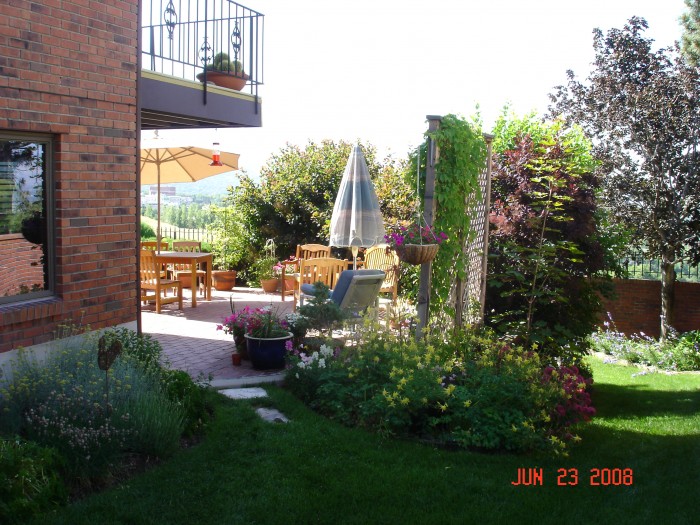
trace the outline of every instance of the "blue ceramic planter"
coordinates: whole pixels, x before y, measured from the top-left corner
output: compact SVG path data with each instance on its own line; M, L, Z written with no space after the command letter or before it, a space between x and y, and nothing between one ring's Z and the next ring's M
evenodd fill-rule
M287 341L291 340L292 334L290 333L286 336L275 338L257 338L247 334L245 335L248 352L253 368L260 370L271 369L282 369L285 365L285 358L286 352L285 345Z

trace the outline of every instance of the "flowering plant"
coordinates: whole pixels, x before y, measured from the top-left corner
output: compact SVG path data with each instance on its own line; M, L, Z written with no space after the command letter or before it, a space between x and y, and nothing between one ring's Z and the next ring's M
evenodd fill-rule
M246 333L254 337L261 338L274 338L289 335L290 331L289 322L285 319L280 317L274 312L270 306L255 308L247 306L245 308L232 314L224 319L222 324L217 326L217 330L222 330L227 334L232 334L236 337L241 337Z
M448 238L445 232L438 233L431 227L426 225L422 227L419 224L413 223L407 226L400 226L394 231L385 235L385 241L391 248L395 248L406 245L435 244L439 244Z
M231 334L235 337L242 337L246 332L248 320L253 317L255 310L248 306L238 311L234 311L232 306L232 315L225 317L222 324L217 326L217 330L223 330L225 334Z

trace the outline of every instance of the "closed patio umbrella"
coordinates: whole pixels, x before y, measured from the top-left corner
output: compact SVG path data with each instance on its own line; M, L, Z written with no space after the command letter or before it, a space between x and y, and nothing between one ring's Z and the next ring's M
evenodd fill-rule
M353 251L353 258L356 259L358 248L363 247L370 247L376 244L383 242L385 233L384 223L379 206L379 202L374 189L363 153L359 146L354 146L347 163L340 185L333 210L330 227L330 245L338 247L351 247Z
M158 184L157 209L157 237L159 242L161 238L160 225L160 186L161 182L169 183L192 182L223 173L238 169L239 154L220 152L220 165L211 166L212 150L194 147L165 147L140 149L140 163L141 184Z

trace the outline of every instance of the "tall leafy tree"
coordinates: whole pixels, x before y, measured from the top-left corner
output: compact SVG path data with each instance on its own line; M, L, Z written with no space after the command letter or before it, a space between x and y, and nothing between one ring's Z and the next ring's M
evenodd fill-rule
M681 43L682 51L686 58L692 65L696 66L700 65L700 0L685 0L688 11L679 18L684 31L682 36Z
M662 263L662 304L661 335L664 339L673 321L674 264L685 261L697 264L700 260L700 175L698 169L698 141L700 137L700 69L689 65L681 56L677 47L652 50L652 40L642 36L648 25L643 18L632 17L622 30L613 28L604 35L599 29L594 30L593 44L596 56L593 69L584 84L576 80L573 72L568 71L568 84L557 88L551 96L553 103L549 110L555 115L562 114L568 121L580 124L594 143L594 152L600 162L598 172L603 178L605 204L610 212L635 232L637 240L650 256L659 257Z
M595 326L601 306L599 293L602 289L606 260L597 221L595 191L599 184L589 142L579 129L565 129L561 122L541 122L532 115L519 119L503 115L497 123L495 129L491 210L489 219L491 226L487 297L488 323L519 343L539 349L553 358L575 361L585 352L585 339Z
M260 249L268 237L274 239L278 248L277 253L283 257L294 252L295 244L312 243L328 243L329 227L336 196L352 146L351 142L326 140L319 143L308 142L304 148L293 145L288 145L272 155L261 171L260 183L243 174L239 186L234 189L234 202L248 223L248 229L254 237L251 242ZM402 212L406 206L398 203L411 193L402 186L402 170L389 159L378 161L375 147L370 144L360 144L379 198L380 204L385 220L391 220L391 215Z

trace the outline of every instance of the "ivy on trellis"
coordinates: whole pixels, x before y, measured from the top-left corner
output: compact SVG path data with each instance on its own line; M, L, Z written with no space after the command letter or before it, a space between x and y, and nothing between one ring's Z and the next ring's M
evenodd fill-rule
M479 173L486 168L487 148L477 120L473 119L471 123L462 118L450 114L443 117L437 130L429 134L436 143L439 153L436 171L435 197L437 205L433 226L436 231L444 231L449 238L441 244L438 254L432 265L431 314L435 320L436 316L448 314L453 317L456 326L461 326L466 309L463 303L463 288L467 280L469 261L464 248L483 232L474 230L471 226L471 218L467 210L471 201L483 198L479 185ZM423 194L423 187L421 183L421 197ZM426 172L422 171L423 180Z

